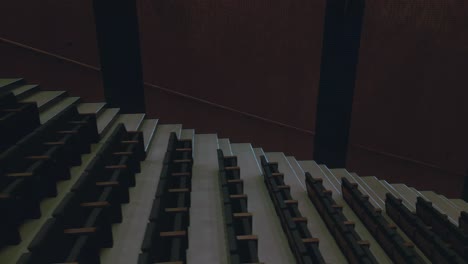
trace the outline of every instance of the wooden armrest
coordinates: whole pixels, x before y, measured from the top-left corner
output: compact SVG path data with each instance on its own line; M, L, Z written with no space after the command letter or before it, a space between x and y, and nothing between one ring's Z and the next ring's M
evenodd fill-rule
M247 198L247 195L245 194L237 194L233 195L228 196L232 199L240 199Z
M173 160L173 163L189 163L192 161L189 159L182 159L178 160Z
M177 208L165 208L165 212L171 212L175 213L182 212L187 212L188 210L188 208L186 207L181 207Z
M116 155L130 155L134 153L130 151L125 151L123 152L114 152L111 154Z
M186 236L186 231L169 231L167 232L160 232L160 236L163 237L177 237Z
M285 200L284 203L288 205L291 204L298 204L298 200Z
M68 121L68 123L73 124L87 124L87 121Z
M258 240L258 237L255 235L240 235L236 236L237 240Z
M36 160L45 160L50 159L50 156L44 155L34 155L32 156L28 156L24 157L27 159Z
M81 203L80 206L83 207L105 207L110 206L110 203L106 201L99 201L97 202L93 202Z
M179 172L175 173L171 173L171 176L189 176L192 174L189 172Z
M174 189L169 189L168 192L171 193L175 193L188 192L190 191L189 188L172 188Z
M369 195L362 195L361 197L366 200L369 200Z
M64 232L66 234L81 234L92 233L96 232L97 228L95 227L87 227L83 228L73 228L65 229Z
M333 207L331 208L340 209L341 209L342 211L343 207L342 205L335 204L331 206Z
M382 213L382 209L380 208L376 208L373 210L377 213L381 214Z
M180 152L192 151L192 148L176 148L175 151Z
M284 174L282 173L271 173L271 176L274 177L284 177Z
M345 225L349 225L354 227L355 226L355 222L351 221L344 221L343 224Z
M126 169L127 167L127 165L109 165L104 167L107 169Z
M6 176L9 177L29 177L33 176L33 173L31 172L19 172L15 173L7 173Z
M227 180L227 183L241 183L244 181L241 179L230 179L232 180Z
M240 167L238 166L227 166L229 167L225 167L224 170L240 170Z
M408 241L407 241L403 243L404 246L410 248L414 248L414 244Z
M284 189L290 189L290 186L288 185L280 185L276 187L281 190Z
M395 230L396 228L397 230L397 226L395 224L391 223L392 224L388 224L388 228L391 229Z
M330 190L324 190L321 192L327 195L331 195L334 193Z
M119 182L117 181L105 181L103 182L96 182L96 186L118 186L119 184Z
M61 141L55 141L53 142L45 142L42 144L47 145L65 145L65 142Z
M239 218L252 217L253 215L252 213L248 212L243 212L241 213L233 213L233 217L235 218Z
M123 144L135 144L140 142L137 140L125 140L120 142Z
M366 240L361 240L356 242L358 243L358 244L362 246L370 247L370 242Z
M295 222L307 222L307 218L305 217L295 217L291 219Z
M319 239L317 238L303 238L302 241L304 243L311 243L315 244L319 243Z
M61 134L76 134L79 132L75 130L62 130L60 131L56 131L56 133Z

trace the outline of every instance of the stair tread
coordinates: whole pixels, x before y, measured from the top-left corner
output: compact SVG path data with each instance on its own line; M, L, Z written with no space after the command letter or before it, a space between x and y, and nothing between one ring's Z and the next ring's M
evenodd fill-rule
M145 115L146 114L140 113L136 114L120 114L117 119L115 123L122 123L124 124L127 131L138 131L144 119Z
M155 132L157 128L157 125L159 121L158 119L148 119L144 120L140 128L140 131L142 131L144 140L145 150L147 150L150 145L152 140L153 140Z
M39 85L22 85L12 89L11 92L19 99L24 98L24 96L39 89Z
M217 152L218 140L216 134L196 134L194 142L194 161L192 171L192 184L191 201L190 220L190 224L188 238L187 263L227 263L227 254L225 244L224 224L218 220L223 218L218 181L218 163Z
M320 215L313 204L309 199L306 192L301 190L294 190L292 186L291 187L291 194L293 198L299 200L299 209L303 217L315 220L307 222L307 224L312 236L320 239L319 248L323 257L327 263L346 263L346 260L335 240L328 230L326 225L320 216ZM302 167L301 165L294 157L288 156L287 160L291 168L295 174L304 179L304 185L305 183L305 171L311 173L314 177L318 177L318 172L312 166ZM290 184L289 177L285 173L285 180L286 184ZM281 169L282 165L279 163L280 172L284 173ZM271 160L277 161L273 156ZM314 219L320 219L318 222ZM309 171L312 169L313 172ZM295 192L295 195L292 193Z
M15 85L24 81L24 79L22 78L0 78L0 88L1 90L6 89L10 86Z
M182 129L180 137L180 139L189 139L193 140L195 134L195 130L193 129Z
M102 112L102 111L106 105L106 103L104 102L101 102L97 103L82 103L77 106L78 112L81 114L95 114L97 115Z
M344 200L341 195L341 190L338 195L333 194L333 198L336 203L343 206L343 213L348 220L355 222L355 229L357 233L358 233L362 240L368 240L371 244L370 251L374 254L375 258L379 260L379 263L393 263L388 256L374 238L369 232L365 226L356 215L353 211L347 204ZM327 167L323 165L319 165L320 167L327 177L334 178L336 179L331 181L334 184L336 189L341 189L341 184L342 183L338 183L337 178L333 174Z
M218 148L222 150L224 155L227 156L233 155L232 147L230 143L230 140L226 138L223 138L218 140Z
M80 97L66 97L55 104L51 107L44 111L40 113L40 119L41 125L45 123L61 112L70 105L78 103L80 99Z
M441 199L439 195L434 192L430 191L420 191L420 193L427 199L425 200L431 201L434 207L440 212L447 215L448 219L454 224L458 226L458 216L459 218L458 210L454 207L442 199Z
M136 182L135 187L129 189L130 195L130 203L122 205L123 222L112 226L112 230L114 239L114 244L112 248L101 249L101 263L120 263L124 264L129 263L137 263L138 257L145 232L153 201L152 198L156 192L163 163L164 157L168 142L170 133L174 131L179 131L179 126L169 125L159 125L155 132L147 153L147 159L141 163L141 172L135 176ZM144 126L149 124L149 120L145 120ZM153 125L158 120L153 118Z
M105 109L101 115L97 118L97 126L99 134L101 134L106 131L104 130L109 127L109 125L113 123L117 117L118 114L120 110L119 108L107 108L109 109Z
M241 169L241 178L244 183L244 193L249 197L248 204L249 212L253 213L253 234L259 236L258 251L258 256L260 260L266 263L294 263L295 259L288 245L287 239L283 231L267 189L264 183L261 166L259 162L256 158L254 152L250 143L237 143L231 145L233 155L237 156L238 164Z
M62 96L66 95L66 91L39 91L21 100L21 102L36 102L38 109L41 110L45 108L50 104Z

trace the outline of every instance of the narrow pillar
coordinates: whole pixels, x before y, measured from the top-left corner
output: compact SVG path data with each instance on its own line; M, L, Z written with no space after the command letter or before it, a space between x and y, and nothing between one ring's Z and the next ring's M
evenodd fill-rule
M145 112L145 104L140 51L138 19L137 14L136 0L121 0L117 1L105 0L93 0L94 12L97 37L105 96L109 107L116 107L121 109L121 113L140 113Z
M327 0L324 27L321 66L321 70L317 108L316 131L314 146L314 160L333 168L340 168L345 167L347 153L349 132L357 65L359 53L360 40L364 10L364 0Z

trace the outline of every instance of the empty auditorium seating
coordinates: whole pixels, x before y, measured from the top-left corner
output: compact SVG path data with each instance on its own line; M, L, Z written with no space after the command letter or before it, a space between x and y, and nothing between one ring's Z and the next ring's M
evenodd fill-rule
M432 232L430 227L428 226L420 219L403 205L401 200L388 193L386 196L386 212L414 242L429 259L434 263L465 263L465 261L446 244L439 236Z
M0 219L0 229L6 233L0 239L0 247L6 245L17 244L21 239L17 229L24 220L30 218L38 218L41 214L39 204L42 199L56 195L56 181L68 179L70 175L69 168L81 163L81 154L89 152L90 144L98 140L95 116L78 114L76 107L70 107L44 125L36 129L0 155L0 163L5 165L0 168L0 210L5 216Z
M451 223L447 218L447 215L443 214L433 207L431 202L425 200L421 197L417 197L416 210L417 215L426 225L431 227L431 230L441 238L441 239L450 244L453 249L462 257L466 260L468 260L468 234L464 233L462 227L460 228Z
M307 226L307 219L302 216L298 209L297 200L292 199L289 189L290 187L284 183L284 175L278 171L278 164L274 163L268 163L265 157L261 156L261 162L264 173L264 180L276 210L278 217L280 218L282 227L287 237L290 246L298 263L325 263L325 262L319 250L319 239L312 236ZM314 221L312 218L310 221Z
M382 215L382 211L372 206L368 196L362 194L357 187L357 184L353 184L346 178L342 178L342 192L344 200L347 202L356 214L363 222L367 228L382 247L395 263L425 263L420 256L416 253L412 244L405 241L403 239L396 230L397 226L391 226L387 220Z
M225 229L227 240L230 263L258 263L258 258L257 249L258 237L252 234L252 221L253 215L248 212L248 197L244 194L243 187L243 182L240 176L240 169L237 165L237 158L234 156L224 156L223 151L218 148L219 180L219 186L221 190L221 196L223 211Z
M111 227L113 223L118 223L122 221L121 204L129 201L128 188L135 185L135 174L138 169L133 161L140 163L145 154L141 152L143 145L141 132L127 132L125 128L121 123L108 139L99 153L93 160L52 214L52 218L48 219L28 247L29 252L22 256L20 263L52 263L67 262L90 263L100 263L99 252L101 248L113 247L113 239ZM132 149L124 154L115 151L123 148Z
M336 204L331 195L331 190L326 190L322 184L322 179L314 179L308 172L306 175L306 182L307 192L310 199L317 209L327 226L350 263L378 263L378 262L370 251L369 249L370 243L367 241L363 241L354 229L354 222L349 221L342 212L342 207Z
M21 138L29 133L40 125L38 109L35 103L22 103L18 102L15 96L10 92L5 92L0 95L0 152L15 144Z
M190 205L191 177L193 159L192 158L192 142L189 140L179 140L175 133L171 133L164 162L157 189L154 197L150 215L141 249L142 253L139 255L138 262L142 264L157 263L185 263L186 259L186 252L188 245L188 227L190 223L189 215Z
M364 263L466 263L466 237L468 233L468 204L458 199L451 210L451 223L447 218L443 207L432 206L430 198L416 198L418 193L405 185L388 183L374 178L371 182L342 170L331 170L312 161L298 161L281 153L266 153L248 143L230 143L229 139L218 139L216 134L198 135L191 129L182 129L182 125L158 124L158 120L144 120L144 114L119 114L119 109L107 109L104 103L81 103L75 98L42 98L41 101L53 101L46 107L35 107L35 89L26 95L31 104L18 103L19 97L6 93L0 97L0 113L7 117L0 133L18 133L9 137L0 150L0 263L40 264L45 263L156 263L160 264L211 263L322 263ZM454 212L461 212L458 226L453 224Z

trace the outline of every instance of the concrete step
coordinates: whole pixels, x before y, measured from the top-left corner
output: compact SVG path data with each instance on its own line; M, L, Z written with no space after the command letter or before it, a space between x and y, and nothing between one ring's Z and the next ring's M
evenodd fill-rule
M71 105L79 103L80 99L80 97L65 97L60 100L56 102L53 106L50 107L40 113L40 119L41 125L45 123L63 111L63 110Z
M336 203L343 206L343 213L348 220L355 222L355 230L363 240L369 241L371 245L370 249L373 254L379 261L379 263L392 263L392 262L385 252L370 233L365 226L343 199L341 195L341 178L333 174L327 167L323 165L318 165L335 186L335 189L340 189L336 196L333 191L333 197Z
M21 100L19 101L24 102L34 102L36 103L38 108L41 112L45 110L63 97L66 96L67 92L63 91L40 91L32 94L28 96Z
M231 147L230 140L228 138L218 139L218 145L219 145L218 148L222 150L224 155L227 156L233 155L232 149Z
M20 100L25 98L31 95L36 92L40 89L39 85L19 85L12 89L11 92L16 96L17 100Z
M309 220L307 224L312 236L320 239L319 249L322 255L327 263L345 263L347 262L345 258L328 229L325 223L312 203L309 199L305 188L305 184L303 178L305 179L304 173L300 167L294 166L298 171L297 173L283 153L279 152L266 152L266 156L269 162L278 162L278 166L279 172L283 173L285 184L290 185L290 191L292 198L298 200L298 207L303 217L305 217ZM300 178L297 174L301 175Z
M75 166L70 169L71 177L69 180L59 181L57 184L57 195L58 196L44 199L40 204L42 216L38 219L32 219L25 222L20 228L20 232L22 239L20 244L13 246L6 247L0 250L0 263L16 263L20 256L28 251L27 248L37 233L48 218L52 217L52 213L61 201L70 190L73 185L81 175L91 161L93 159L115 127L108 129L108 133L104 134L100 141L98 143L91 146L91 153L82 155L82 162L80 166Z
M180 139L191 139L193 141L195 134L195 130L193 129L182 129L180 137Z
M141 172L136 175L136 186L129 189L130 195L130 203L122 205L122 209L123 219L122 223L113 225L112 229L114 240L114 247L101 250L101 263L106 264L118 264L137 263L138 257L143 240L154 197L157 187L169 138L171 132L180 133L180 125L158 125L153 138L147 152L147 159L141 163Z
M240 144L231 144L232 154L237 156L238 163L241 173L241 178L244 183L244 192L248 197L248 209L253 215L253 234L258 236L258 253L259 261L266 263L273 264L294 263L295 259L289 247L286 235L285 235L264 181L263 172L260 164L255 155L251 144L245 143Z
M191 196L190 225L188 231L187 263L217 263L221 264L228 263L225 231L224 230L222 207L220 196L218 173L219 169L217 155L218 139L216 134L196 134L194 142L195 147L193 168L192 169L192 189Z
M139 130L143 132L144 143L145 149L146 151L150 145L156 131L159 120L157 119L147 119L145 120L144 120Z
M460 199L448 199L454 204L462 211L468 212L468 202L467 204L464 200Z
M22 78L0 78L0 91L7 91L11 89L20 85L24 84L24 79Z
M120 114L115 122L118 124L118 123L122 123L124 124L127 131L138 131L143 122L145 115L146 114L139 113L137 114Z
M82 114L94 114L97 116L99 116L105 109L106 103L104 102L100 102L102 103L82 103L77 106L78 112Z
M103 113L97 118L97 127L99 134L103 134L106 132L106 128L110 127L115 121L117 119L120 109L118 108L107 108L109 109L105 109Z

